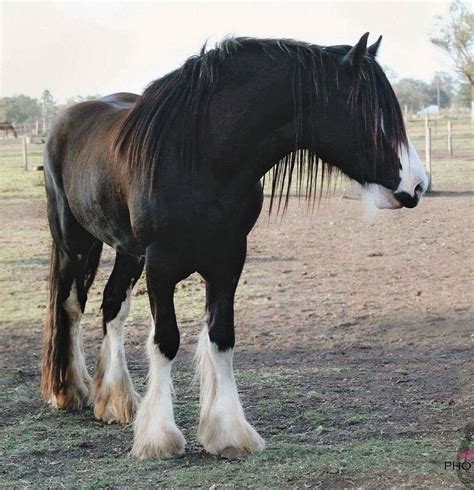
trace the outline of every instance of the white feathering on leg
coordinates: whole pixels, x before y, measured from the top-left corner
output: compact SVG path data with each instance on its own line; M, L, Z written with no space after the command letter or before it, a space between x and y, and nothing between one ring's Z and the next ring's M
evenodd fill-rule
M200 333L196 357L201 386L200 397L200 420L198 432L198 438L209 453L232 459L264 448L265 443L252 426L246 420L239 397L233 373L233 366L232 362L233 350L229 349L223 352L219 351L216 345L210 342L207 326Z
M126 291L126 296L116 317L106 324L106 334L103 340L97 364L95 380L95 403L94 414L97 419L110 423L114 422L127 423L131 422L138 406L139 397L134 389L127 366L124 347L124 325L130 309L130 302L132 287Z
M67 375L67 396L69 400L66 404L69 408L76 409L81 409L84 404L89 405L91 401L91 378L88 372L86 365L83 346L81 320L82 316L82 312L77 293L76 283L73 281L69 295L64 304L64 309L68 316L69 321L70 343L69 347L70 351L70 358ZM61 403L57 400L55 395L52 395L50 402L54 407L64 407L64 401Z
M184 453L185 440L175 423L172 402L171 368L172 362L162 353L154 341L154 326L152 325L147 347L150 364L147 392L139 407L134 425L134 442L131 455L138 458L168 458Z

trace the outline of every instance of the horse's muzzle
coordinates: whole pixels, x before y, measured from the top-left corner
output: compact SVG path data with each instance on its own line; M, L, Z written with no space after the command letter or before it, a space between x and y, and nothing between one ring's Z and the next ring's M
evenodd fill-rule
M394 197L399 201L402 206L408 208L412 208L416 207L420 199L420 194L416 192L415 192L413 196L406 192L396 192L395 194L394 192Z

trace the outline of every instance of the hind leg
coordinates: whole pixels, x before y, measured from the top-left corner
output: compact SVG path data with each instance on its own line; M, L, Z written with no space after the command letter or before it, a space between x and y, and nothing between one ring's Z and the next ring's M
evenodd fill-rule
M95 389L95 403L94 414L97 419L110 423L115 422L130 423L138 406L139 398L133 387L127 366L124 348L124 324L129 312L132 289L142 272L144 264L144 259L117 253L114 268L104 291L103 304L102 302L104 336L97 364L94 383Z
M61 244L54 242L51 260L50 281L50 298L49 311L45 330L46 336L42 373L42 391L44 398L57 408L66 408L77 410L90 403L91 381L85 362L82 339L81 319L86 303L87 293L95 275L103 243L94 240L89 236L79 242L81 247L75 247L74 251Z
M90 388L91 380L86 367L84 356L80 321L85 307L88 290L94 280L102 248L102 243L89 234L75 219L64 196L52 183L50 174L46 171L45 176L48 200L48 220L53 240L49 276L49 306L45 329L45 343L42 368L42 378L41 385L43 397L57 408L67 408L79 410L90 401Z

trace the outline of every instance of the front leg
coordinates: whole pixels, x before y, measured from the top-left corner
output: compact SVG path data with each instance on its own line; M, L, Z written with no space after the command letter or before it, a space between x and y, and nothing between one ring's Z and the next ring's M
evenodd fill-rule
M172 401L172 391L171 370L172 362L179 347L179 336L173 302L173 295L176 282L163 282L153 262L149 264L147 256L147 283L154 322L148 340L147 349L150 364L147 391L139 407L134 425L134 442L131 455L138 458L167 458L179 455L184 453L185 439L175 424Z
M265 444L263 440L251 425L246 420L239 397L233 371L234 323L234 311L233 307L235 291L245 258L246 249L245 242L235 254L227 255L206 270L207 290L208 326L204 328L200 336L197 353L197 367L200 378L200 419L198 431L198 438L208 453L230 459L235 459L264 448Z

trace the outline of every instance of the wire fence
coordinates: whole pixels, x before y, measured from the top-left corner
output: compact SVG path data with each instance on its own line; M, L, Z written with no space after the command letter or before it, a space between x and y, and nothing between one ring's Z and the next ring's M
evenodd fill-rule
M423 116L419 117L411 117L406 121L407 131L421 158L424 159L427 170L432 176L432 168L437 159L463 158L469 155L474 158L474 127L468 117L436 116ZM41 132L41 124L37 123L28 123L14 126L22 145L23 167L26 171L30 169L28 158L28 147L32 144L38 145L45 142ZM11 139L15 137L12 132L3 131L3 139ZM42 170L42 166L36 166L35 169ZM432 180L430 184L432 189Z

